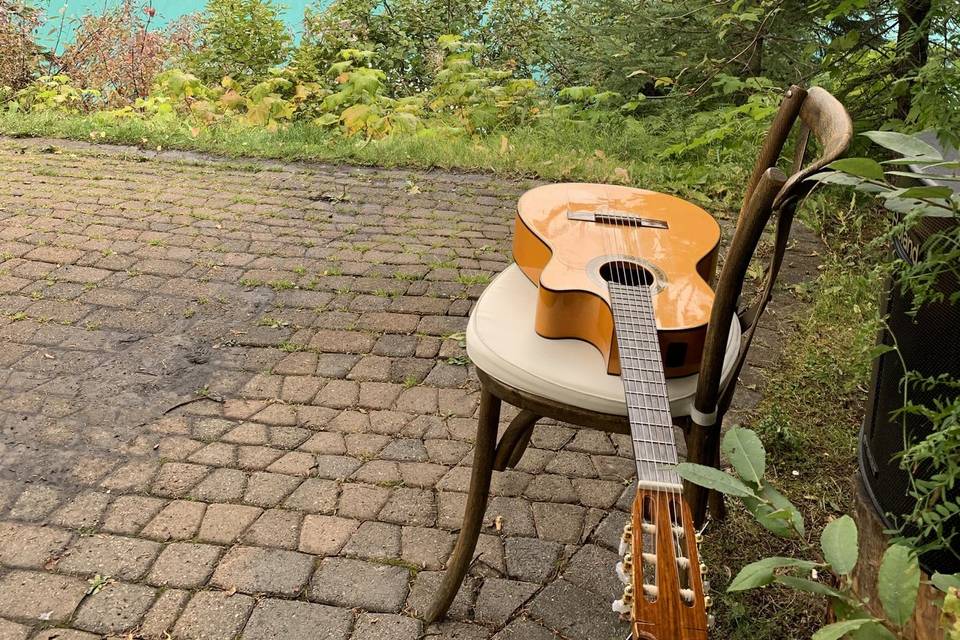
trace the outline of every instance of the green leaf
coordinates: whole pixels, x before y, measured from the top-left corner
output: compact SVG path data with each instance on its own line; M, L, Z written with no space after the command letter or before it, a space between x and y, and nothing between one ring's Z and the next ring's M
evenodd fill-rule
M932 584L938 589L946 593L951 587L960 590L960 574L947 574L935 573L931 579Z
M887 617L893 622L901 626L907 622L913 613L920 582L920 570L917 558L906 546L896 544L889 547L884 555L879 569L877 589L880 600Z
M906 189L898 196L904 198L920 198L943 199L950 198L953 194L953 190L945 186L917 186Z
M765 483L761 487L759 496L743 498L743 503L762 526L776 535L783 537L793 537L797 535L805 536L805 529L802 515L796 507L782 494L772 486Z
M796 558L782 557L769 557L749 564L743 567L728 587L728 592L741 591L769 584L774 580L774 573L777 569L790 568L808 571L816 567L817 563Z
M712 467L690 463L677 464L676 471L682 478L700 486L719 491L725 494L740 497L755 496L753 490L737 478L718 469Z
M883 181L884 177L883 167L877 162L869 158L845 158L835 161L829 165L829 168L855 176L874 180Z
M850 516L845 515L827 524L821 535L821 546L825 559L834 571L842 575L848 575L856 565L858 557L858 532L856 524Z
M896 636L879 622L871 621L861 627L850 636L852 640L899 640Z
M807 579L788 575L780 575L775 578L776 582L796 590L834 598L843 598L842 594L827 585Z
M848 620L834 623L820 629L812 636L811 640L837 640L871 622L876 622L872 619L867 618L863 619Z
M862 134L879 145L907 157L941 157L941 153L934 147L915 136L908 135L891 131L870 131Z
M723 437L721 449L742 479L760 486L765 472L765 450L759 438L754 431L748 429L734 426Z

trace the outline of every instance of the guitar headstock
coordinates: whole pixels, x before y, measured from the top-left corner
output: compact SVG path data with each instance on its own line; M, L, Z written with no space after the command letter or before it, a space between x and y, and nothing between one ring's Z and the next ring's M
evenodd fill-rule
M713 618L706 613L711 604L703 578L706 568L700 563L697 545L699 537L681 493L667 490L656 491L639 489L635 500L631 520L625 527L621 545L622 562L617 564L617 573L625 584L623 598L614 602L614 610L622 614L630 614L634 640L705 640Z

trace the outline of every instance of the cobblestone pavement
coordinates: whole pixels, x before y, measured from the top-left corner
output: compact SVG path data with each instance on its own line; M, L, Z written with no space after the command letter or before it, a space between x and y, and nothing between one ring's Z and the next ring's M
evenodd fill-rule
M57 141L0 139L0 611L0 639L121 637L231 639L409 640L415 638L525 640L606 640L627 635L608 607L617 590L614 546L629 507L632 466L628 439L543 423L517 470L497 474L477 561L447 621L425 630L417 617L429 601L460 522L469 472L478 386L460 344L470 306L491 275L506 266L513 205L527 184L481 175L266 163L247 164ZM775 362L776 332L768 332L757 348L761 362ZM810 264L789 265L787 278L804 279ZM800 233L801 254L815 252L815 239ZM748 407L758 392L747 387L741 404Z

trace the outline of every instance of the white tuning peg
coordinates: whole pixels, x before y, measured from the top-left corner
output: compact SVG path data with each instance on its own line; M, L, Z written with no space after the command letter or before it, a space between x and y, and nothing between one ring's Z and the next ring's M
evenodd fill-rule
M709 610L712 606L713 602L711 596L707 595L704 598L704 607Z
M632 523L628 522L624 527L619 546L619 555L622 556L630 550L632 543Z
M704 592L709 592L711 589L710 583L707 579L702 582Z
M624 556L622 561L616 564L616 572L621 582L628 585L632 583L632 557L630 553L626 553Z
M631 612L633 600L633 586L628 584L625 587L621 598L613 602L612 607L614 612L622 614L627 614Z
M715 616L712 614L708 614L707 621L707 622L708 629L711 629L715 627L716 621Z
M706 564L702 563L700 563L699 568L699 572L702 576L707 574L708 568Z

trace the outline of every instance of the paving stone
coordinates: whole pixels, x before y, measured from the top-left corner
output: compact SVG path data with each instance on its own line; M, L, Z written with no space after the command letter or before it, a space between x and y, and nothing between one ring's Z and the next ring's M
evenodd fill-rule
M313 513L333 513L336 507L339 490L337 483L329 480L311 478L304 481L283 503L286 508Z
M342 549L342 555L367 559L379 559L398 558L401 554L401 528L397 525L380 522L368 521L360 524L358 529L351 537L348 543Z
M499 632L493 636L493 640L562 640L559 635L534 622L527 618L518 618L510 623Z
M354 618L349 610L318 604L271 599L267 599L258 603L244 629L241 640L347 640Z
M331 516L321 515L307 515L304 519L300 534L299 551L324 556L337 555L359 526L358 521Z
M367 432L363 433L348 433L344 437L347 453L352 457L361 459L368 459L377 456L384 446L392 440L389 437L382 435ZM376 460L372 462L380 462Z
M246 623L255 601L251 597L237 593L232 595L219 591L202 591L193 595L174 627L173 636L178 639L187 640L234 640Z
M109 475L99 484L102 488L116 492L124 492L145 491L149 486L161 467L155 460L135 460L120 467Z
M206 505L202 503L178 500L170 503L154 517L140 533L145 537L163 541L174 540L184 540L192 538L196 535L204 516Z
M537 533L540 538L571 544L579 544L583 531L583 527L586 510L582 506L567 504L534 503L532 507Z
M188 543L171 543L163 549L153 566L147 578L148 583L158 586L165 586L191 589L204 585L212 573L215 564L220 556L222 549L212 545Z
M494 524L499 521L501 526L502 533L508 536L532 536L537 534L529 501L516 498L501 497L497 496L489 500L484 519L485 523Z
M136 534L166 505L166 501L162 499L142 496L120 496L110 505L103 519L102 529L107 532L125 534Z
M272 473L293 475L294 476L306 477L312 475L318 467L316 457L308 453L297 451L293 451L285 454L270 465L266 470Z
M470 570L471 575L483 577L505 577L507 573L503 540L497 535L481 534L478 540Z
M251 474L243 500L250 504L263 507L272 507L278 504L291 493L302 482L299 478L281 474L263 472Z
M623 482L579 478L575 478L572 483L579 503L585 506L603 509L609 509L616 503L623 489Z
M385 504L390 494L390 490L386 488L370 485L355 483L350 483L342 485L338 512L339 516L361 520L370 520L375 519Z
M617 616L609 614L610 601L578 587L564 580L556 580L534 597L528 609L530 617L542 622L547 627L559 631L562 636L577 640L596 640L600 638L623 638L629 634L629 625L618 620Z
M484 580L477 598L475 609L475 616L477 621L498 626L504 625L517 609L522 606L540 586L536 584L504 579L489 578Z
M73 536L70 532L52 527L28 525L4 522L0 524L0 564L10 567L31 568L42 568L46 562L60 553L67 545Z
M408 488L397 488L392 493L379 515L380 519L385 521L416 526L434 526L437 518L437 511L434 500L434 495L433 491Z
M101 640L103 636L73 629L55 628L50 628L39 632L30 640Z
M39 620L42 615L53 624L68 620L80 602L84 597L89 586L86 581L76 578L50 574L21 571L12 571L0 580L0 616L17 620Z
M537 538L509 537L504 541L504 550L507 572L509 576L528 582L544 583L552 575L556 572L558 563L563 549L559 543L546 541Z
M62 497L60 491L52 487L41 485L27 487L16 500L10 510L8 516L13 520L34 521L42 520L49 514L61 503Z
M351 479L360 482L371 484L377 484L383 486L396 486L402 482L398 463L380 460L373 460L361 466L353 475Z
M55 512L51 517L50 521L54 524L74 529L94 527L98 524L111 499L108 494L97 492L85 492L76 497Z
M143 576L159 553L161 548L156 542L112 535L99 534L80 538L64 552L57 566L61 572L108 576L119 579L135 581Z
M399 469L402 480L405 485L421 488L431 488L435 487L437 483L448 471L448 467L438 464L426 463L400 463Z
M588 544L579 548L564 569L562 578L582 588L593 592L612 601L622 593L623 586L615 572L609 570L621 559L617 553L597 546Z
M157 496L177 498L186 495L190 489L201 481L209 471L209 467L187 463L171 462L163 465L153 483L152 492Z
M253 545L294 549L298 546L300 526L302 515L296 512L283 509L271 509L266 511L246 530L241 539L244 543Z
M264 512L260 508L242 505L224 504L209 504L206 510L199 530L198 540L223 544L231 544Z
M251 547L234 547L224 557L217 566L211 581L212 585L228 590L235 588L240 592L254 594L260 593L291 596L296 595L305 586L313 568L313 560L310 556L292 551Z
M166 635L172 631L177 618L191 595L188 591L173 589L166 589L160 593L156 600L144 617L138 632L140 636L148 640L166 640Z
M351 608L358 607L368 611L389 613L399 611L407 595L409 572L401 567L366 562L358 560L338 558L324 558L311 581L309 593L311 599L322 603ZM364 589L357 589L357 585L364 585Z
M487 628L477 625L460 622L443 622L437 624L431 625L427 630L425 635L433 640L485 640L490 637L490 632Z
M382 614L360 613L350 640L418 640L421 636L422 626L419 620L396 614Z
M0 640L26 640L26 639L30 632L30 628L10 621L0 619Z
M117 634L137 627L155 599L155 590L145 586L115 582L106 585L99 591L87 597L80 607L72 624L84 630L102 634Z
M299 449L310 453L328 455L341 455L347 452L343 434L334 432L317 432L306 441L299 446Z
M402 528L400 556L403 560L426 569L435 570L441 569L445 564L452 550L455 540L455 536L445 531L432 528L406 526Z
M193 497L206 502L224 502L238 500L243 496L246 484L247 474L239 470L220 468L213 471L190 492Z
M541 474L535 476L527 486L524 493L529 498L536 501L572 503L578 501L578 494L570 478L562 475L552 474Z

